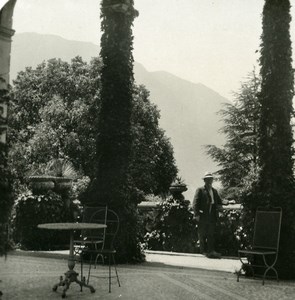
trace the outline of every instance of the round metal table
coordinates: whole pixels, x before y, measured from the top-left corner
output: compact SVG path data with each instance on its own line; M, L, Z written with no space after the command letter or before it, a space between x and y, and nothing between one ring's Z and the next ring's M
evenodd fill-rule
M63 286L64 287L62 295L62 299L66 297L66 291L68 290L71 283L75 282L80 285L82 292L82 287L88 287L93 294L96 290L90 285L86 284L84 279L81 281L77 278L79 274L74 271L75 264L74 251L74 246L73 239L75 230L93 229L103 229L107 227L105 224L89 223L46 223L44 224L38 224L38 228L42 229L55 230L66 230L70 232L70 245L68 262L68 266L69 270L64 274L65 278L63 280L63 276L60 276L60 282L53 286L53 291L56 291L59 286Z

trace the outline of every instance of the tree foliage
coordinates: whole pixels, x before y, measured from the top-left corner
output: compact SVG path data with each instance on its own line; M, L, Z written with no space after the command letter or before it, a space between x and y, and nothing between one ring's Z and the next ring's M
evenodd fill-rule
M167 193L172 182L175 178L177 174L177 170L173 154L173 149L169 139L165 136L165 132L159 126L160 113L156 106L149 101L149 92L142 86L134 87L134 95L132 119L132 133L133 147L131 164L130 164L129 170L135 186L146 194L153 194L158 195Z
M224 189L226 196L231 198L238 199L240 193L247 185L253 176L258 173L258 131L260 112L260 105L257 96L260 89L260 78L256 75L254 70L248 77L247 81L243 82L241 85L240 91L234 94L234 99L233 103L225 103L223 109L218 112L225 124L219 131L226 136L226 144L221 148L214 145L206 145L207 153L218 164L220 168L217 173Z
M93 179L95 175L96 143L97 129L95 125L100 104L99 96L100 86L100 75L101 61L95 57L88 65L78 56L69 63L56 59L50 60L39 65L36 69L28 68L24 71L19 73L14 83L10 108L10 162L15 175L23 182L23 176L36 169L46 165L50 160L61 158L70 160L74 166L81 174L86 175ZM160 115L156 106L150 102L149 93L144 87L134 87L131 127L134 142L131 163L131 179L136 188L143 193L166 193L177 172L171 144L158 123ZM30 110L36 106L34 114L30 114ZM42 81L42 89L38 83ZM55 76L46 76L49 74L55 74ZM73 91L74 87L78 94Z
M39 65L36 69L29 68L19 73L17 78L14 82L13 93L13 100L10 107L10 132L11 162L17 174L23 175L36 165L43 164L55 158L70 158L76 170L81 170L86 175L93 176L93 162L95 155L95 145L96 129L93 125L96 119L97 108L94 99L98 98L99 86L99 73L100 63L99 59L93 59L89 65L79 57L75 57L70 64L57 59L52 59Z

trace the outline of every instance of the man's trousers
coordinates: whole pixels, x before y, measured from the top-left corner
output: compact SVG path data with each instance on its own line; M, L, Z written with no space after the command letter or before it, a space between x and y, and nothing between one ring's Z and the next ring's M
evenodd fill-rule
M200 222L198 225L198 233L200 248L200 253L210 253L214 251L215 251L215 238L216 222L214 221L212 222Z

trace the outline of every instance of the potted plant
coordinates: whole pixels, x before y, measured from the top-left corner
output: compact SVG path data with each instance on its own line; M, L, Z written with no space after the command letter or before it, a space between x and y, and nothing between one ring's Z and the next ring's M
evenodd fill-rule
M33 191L38 192L46 191L50 190L61 191L66 190L70 188L73 180L78 176L71 162L67 160L61 159L53 159L45 165L43 164L36 166L33 170L28 178Z
M55 184L55 190L59 191L66 190L70 188L73 180L77 177L77 174L71 162L67 160L59 159L54 159L48 163L46 170L46 173L54 177L53 179Z

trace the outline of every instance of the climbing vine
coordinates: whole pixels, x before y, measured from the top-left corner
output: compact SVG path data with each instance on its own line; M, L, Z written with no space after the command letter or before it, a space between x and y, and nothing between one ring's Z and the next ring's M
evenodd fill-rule
M130 179L129 167L132 155L132 140L131 127L132 107L133 85L134 81L133 70L133 40L132 27L134 19L138 14L134 7L134 0L103 0L101 3L101 28L103 33L101 39L101 49L100 54L103 65L101 69L101 80L100 107L97 128L99 133L97 137L96 144L97 155L96 162L96 176L91 185L88 200L92 203L106 203L119 212L123 230L120 231L118 242L120 248L118 252L124 254L124 260L133 260L140 259L140 252L139 241L136 236L138 223L136 210L137 198L136 191Z
M283 213L280 244L280 253L277 265L280 277L291 278L295 278L295 260L294 256L295 244L294 240L289 238L295 234L295 187L293 173L293 168L294 162L293 158L294 152L291 119L293 113L292 102L294 94L294 79L292 65L292 51L290 35L290 23L291 19L290 10L290 0L265 0L265 4L263 10L263 31L262 36L260 64L261 68L260 72L262 80L261 85L261 91L257 97L261 105L261 117L259 127L259 161L261 170L257 183L252 192L247 195L244 200L245 211L248 216L253 216L257 206L278 206L282 207Z

